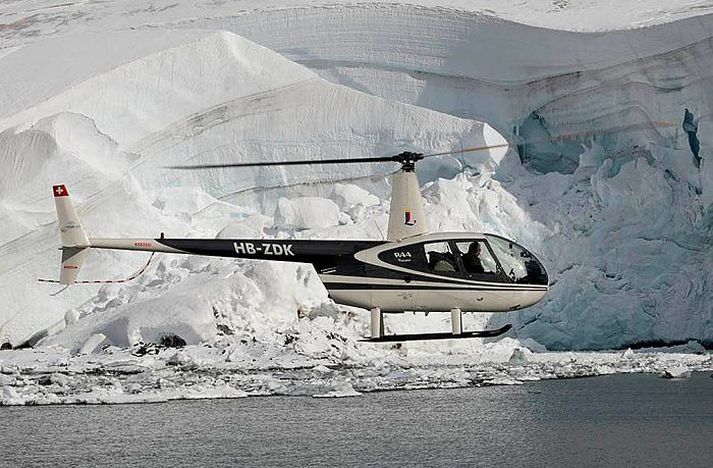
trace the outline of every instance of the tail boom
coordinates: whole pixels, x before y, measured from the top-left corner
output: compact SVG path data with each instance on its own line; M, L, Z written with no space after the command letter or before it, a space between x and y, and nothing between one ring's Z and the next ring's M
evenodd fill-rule
M75 284L89 249L100 249L167 253L263 260L271 260L312 264L319 269L332 267L339 258L350 257L357 251L383 244L383 241L339 241L280 239L216 239L166 238L162 235L158 238L87 238L64 185L54 185L53 189L62 246L62 261L59 284ZM86 284L93 281L80 281Z
M90 248L97 249L136 251L158 252L167 253L188 253L182 250L177 249L161 243L161 239L133 238L93 238L88 240Z

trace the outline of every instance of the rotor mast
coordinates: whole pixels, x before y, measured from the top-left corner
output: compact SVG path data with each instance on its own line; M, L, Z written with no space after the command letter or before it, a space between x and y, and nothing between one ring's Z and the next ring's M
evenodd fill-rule
M392 157L392 160L401 163L401 170L392 176L392 190L387 237L388 241L397 241L405 238L427 233L429 229L419 185L415 170L415 163L423 158L423 154L410 152L404 152Z
M169 167L174 169L189 170L282 166L335 164L339 165L350 164L393 162L401 164L401 170L393 175L392 193L387 238L390 242L430 232L424 209L417 177L415 171L415 164L426 157L439 156L455 152L451 152L424 154L412 152L405 152L395 155L389 156L354 158L345 159L341 158L306 160L273 161L257 162L243 162L223 164L208 164L173 166ZM457 151L459 152L484 150L488 147L480 147Z

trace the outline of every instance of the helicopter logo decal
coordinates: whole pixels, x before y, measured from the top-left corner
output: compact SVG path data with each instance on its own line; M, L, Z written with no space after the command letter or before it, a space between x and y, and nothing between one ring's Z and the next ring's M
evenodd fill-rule
M394 256L397 262L402 263L407 262L411 262L412 260L412 256L411 252L407 251L396 251L395 253L394 251Z
M412 226L416 224L416 221L413 216L413 212L409 210L406 210L404 214L404 219L405 219L404 223L405 225Z

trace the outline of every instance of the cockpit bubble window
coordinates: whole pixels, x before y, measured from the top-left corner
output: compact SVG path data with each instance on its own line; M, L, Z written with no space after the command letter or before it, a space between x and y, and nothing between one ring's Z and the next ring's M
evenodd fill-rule
M548 280L546 272L542 265L529 251L509 240L495 236L490 235L486 235L488 241L495 255L499 261L506 275L514 282L518 283L541 284L547 284Z
M480 275L496 275L498 271L497 263L491 254L484 241L473 241L471 242L457 242L456 247L465 271L468 277L480 279Z
M424 247L428 263L428 269L433 272L439 274L454 274L459 272L460 268L456 257L451 251L448 242L439 242L435 243L428 243L424 245Z

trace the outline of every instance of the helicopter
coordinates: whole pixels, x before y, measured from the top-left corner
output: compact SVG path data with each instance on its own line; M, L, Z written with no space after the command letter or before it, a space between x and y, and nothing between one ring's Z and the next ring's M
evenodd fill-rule
M313 265L331 298L337 303L370 310L370 336L362 341L393 342L498 336L510 331L512 324L497 329L470 331L463 330L463 312L511 312L534 305L545 297L550 286L545 266L529 251L513 241L493 234L465 232L431 232L424 209L415 168L417 162L427 157L439 156L447 153L422 154L413 152L403 152L392 156L342 159L298 160L171 167L184 170L313 164L344 164L394 162L402 166L393 176L387 240L225 239L168 238L161 234L159 238L89 238L85 233L65 185L53 185L53 192L62 245L60 277L57 283L68 285L76 283L81 268L90 249L103 249L228 257L243 259L307 263ZM407 312L451 312L451 332L390 335L384 334L384 314ZM492 146L467 150L489 150Z

